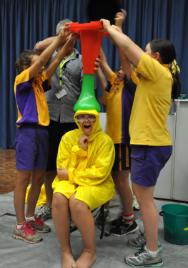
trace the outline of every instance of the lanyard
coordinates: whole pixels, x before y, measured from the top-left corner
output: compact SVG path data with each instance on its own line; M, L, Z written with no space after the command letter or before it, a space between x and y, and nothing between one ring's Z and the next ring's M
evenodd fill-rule
M76 52L74 51L70 54L72 55L70 55L61 62L59 66L59 83L61 87L63 84L63 69L67 62L73 59L75 59L76 55Z

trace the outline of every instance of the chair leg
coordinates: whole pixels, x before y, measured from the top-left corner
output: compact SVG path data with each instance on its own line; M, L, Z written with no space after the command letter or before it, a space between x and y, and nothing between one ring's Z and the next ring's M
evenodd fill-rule
M101 239L102 239L105 233L105 229L106 221L108 215L108 211L107 204L105 204L101 206L98 213L97 212L98 216L97 214L96 219L100 220L99 221L99 225L101 226L100 231L101 229L100 238ZM71 225L73 226L70 226L70 233L71 233L77 230L77 227L75 225ZM95 212L95 211L96 210L92 211Z
M105 225L105 220L106 220L105 216L104 205L102 205L100 209L101 221L101 230L100 239L102 239L104 235Z
M101 223L101 230L100 239L102 239L105 233L105 229L106 221L107 218L109 213L108 206L109 205L105 204L101 206L100 211L100 213L101 217L100 215Z

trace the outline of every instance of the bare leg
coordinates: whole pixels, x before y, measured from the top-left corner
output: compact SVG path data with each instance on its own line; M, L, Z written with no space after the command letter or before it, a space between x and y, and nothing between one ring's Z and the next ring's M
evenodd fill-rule
M120 196L120 198L123 208L123 213L124 215L133 214L133 206L132 208L133 202L133 197L131 189L129 183L129 172L127 171L120 171L118 172L113 172L113 177L116 187L117 190Z
M46 196L47 202L46 204L50 209L52 205L53 190L52 189L52 183L56 175L56 172L54 171L48 171L47 173L46 171L45 182L45 186Z
M72 255L72 252L70 242L70 217L69 206L69 202L66 197L59 193L54 193L53 198L52 205L52 209L53 219L56 231L57 236L60 243L62 255L62 268L75 268L76 264L74 259Z
M16 213L17 221L18 224L23 224L21 223L25 222L25 201L26 189L29 183L31 172L29 171L18 171L16 180L16 184L14 192L14 205Z
M153 195L154 191L154 187L144 187L137 184L133 183L133 190L135 194L139 204L143 219L144 228L146 240L146 245L148 249L152 251L156 251L158 248L158 214L156 206L154 200Z
M73 195L70 200L70 207L72 219L79 230L82 236L84 247L83 251L81 255L76 262L77 268L91 268L94 263L96 259L96 255L95 234L95 225L92 213L91 212L87 205L83 202L78 200L77 201Z
M36 204L40 193L41 188L44 178L45 171L43 170L36 170L33 172L32 183L29 191L28 198L27 203L28 201L27 210L26 216L29 217L30 217L34 216Z

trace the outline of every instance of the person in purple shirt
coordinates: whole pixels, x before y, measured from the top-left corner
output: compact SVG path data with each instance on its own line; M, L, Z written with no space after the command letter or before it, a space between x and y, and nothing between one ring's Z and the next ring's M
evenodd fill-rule
M22 52L16 63L18 74L15 79L14 88L15 95L18 112L17 129L15 144L16 150L16 161L17 175L14 193L14 204L17 222L13 234L13 238L22 240L29 243L38 243L43 239L37 232L49 232L50 228L39 218L34 215L36 203L39 195L47 163L48 149L48 132L47 127L49 124L49 116L48 107L44 91L44 86L56 69L61 60L67 53L68 48L75 39L67 31L66 35L69 36L65 44L58 53L47 69L44 68L52 54L62 43L64 40L65 33L60 32L56 37L49 47L45 49L40 56L35 50L27 50ZM30 177L32 182L28 196L27 210L25 215L25 203L26 189L30 181Z

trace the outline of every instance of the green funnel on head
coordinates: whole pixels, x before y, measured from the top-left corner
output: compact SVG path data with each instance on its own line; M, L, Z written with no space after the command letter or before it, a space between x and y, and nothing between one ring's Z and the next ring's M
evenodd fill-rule
M74 106L74 110L75 112L79 110L95 110L98 112L100 112L100 105L96 99L95 95L94 86L94 75L92 74L85 74L83 75L82 88L81 93L75 105Z

